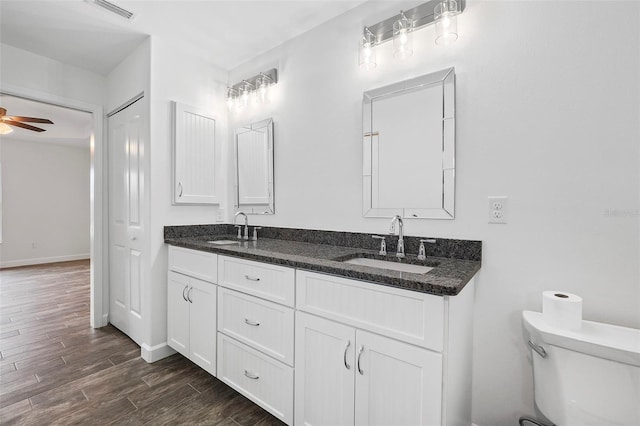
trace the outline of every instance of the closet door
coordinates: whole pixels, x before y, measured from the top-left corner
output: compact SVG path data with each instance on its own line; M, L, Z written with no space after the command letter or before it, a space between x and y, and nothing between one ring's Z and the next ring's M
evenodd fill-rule
M109 322L129 336L138 344L142 344L143 332L142 288L146 275L147 256L146 203L146 173L148 161L145 136L145 122L143 102L141 98L108 118L109 181L109 269L110 299Z
M216 169L216 121L211 115L196 108L173 102L174 136L174 204L220 204L217 192Z

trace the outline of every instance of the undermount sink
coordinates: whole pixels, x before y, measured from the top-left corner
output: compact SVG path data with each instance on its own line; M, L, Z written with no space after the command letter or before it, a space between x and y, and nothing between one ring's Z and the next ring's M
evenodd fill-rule
M363 257L358 257L342 261L345 263L372 267L403 272L415 273L419 274L431 271L433 267L404 263L382 260Z
M236 240L215 240L211 241L207 241L207 243L217 245L235 245L240 244L240 242Z

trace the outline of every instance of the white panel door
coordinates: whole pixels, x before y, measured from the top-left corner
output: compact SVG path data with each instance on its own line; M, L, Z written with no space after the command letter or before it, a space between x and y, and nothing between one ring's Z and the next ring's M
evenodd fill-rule
M333 426L354 425L354 413L355 329L347 326L300 312L296 312L296 323L295 355L296 361L295 384L295 425L329 425Z
M442 355L434 352L363 331L357 330L356 374L355 425L387 426L392 425L420 425L435 426L441 424L442 379Z
M216 375L216 314L217 310L216 285L192 278L190 280L190 287L186 295L190 305L189 326L189 358L198 365L214 376Z
M167 312L167 344L187 358L189 355L189 331L190 323L189 319L190 303L188 302L187 295L189 288L190 278L186 276L173 272L169 272L168 277Z
M144 198L145 194L145 169L146 155L145 150L143 105L140 100L108 118L109 142L109 253L110 299L109 321L140 345L142 341L143 327L142 297L141 293L145 275L146 253L144 249L146 225L143 220L145 212Z

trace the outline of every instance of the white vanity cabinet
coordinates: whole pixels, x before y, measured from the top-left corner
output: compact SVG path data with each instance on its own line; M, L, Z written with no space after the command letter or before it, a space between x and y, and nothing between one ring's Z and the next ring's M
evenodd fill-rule
M295 269L219 255L218 334L218 378L261 406L287 424L293 424L294 378L294 308Z
M469 283L462 293L453 297L436 296L305 271L297 271L296 286L296 332L295 423L301 425L331 424L336 425L470 425L471 362L473 283Z
M216 376L216 327L217 287L215 283L217 275L217 255L209 253L170 246L169 251L169 262L167 304L167 344L211 374Z
M168 337L169 345L288 425L390 425L467 426L471 424L471 367L474 284L472 279L457 296L440 296L271 264L169 246L168 320Z

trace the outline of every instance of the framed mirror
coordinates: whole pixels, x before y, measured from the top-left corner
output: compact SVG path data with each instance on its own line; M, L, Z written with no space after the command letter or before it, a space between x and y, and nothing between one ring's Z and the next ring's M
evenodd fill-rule
M273 153L273 120L271 118L235 129L234 134L234 146L236 167L235 210L250 214L274 214Z
M454 219L455 177L455 78L454 67L365 92L363 99L363 216L368 217L390 217L448 219Z

